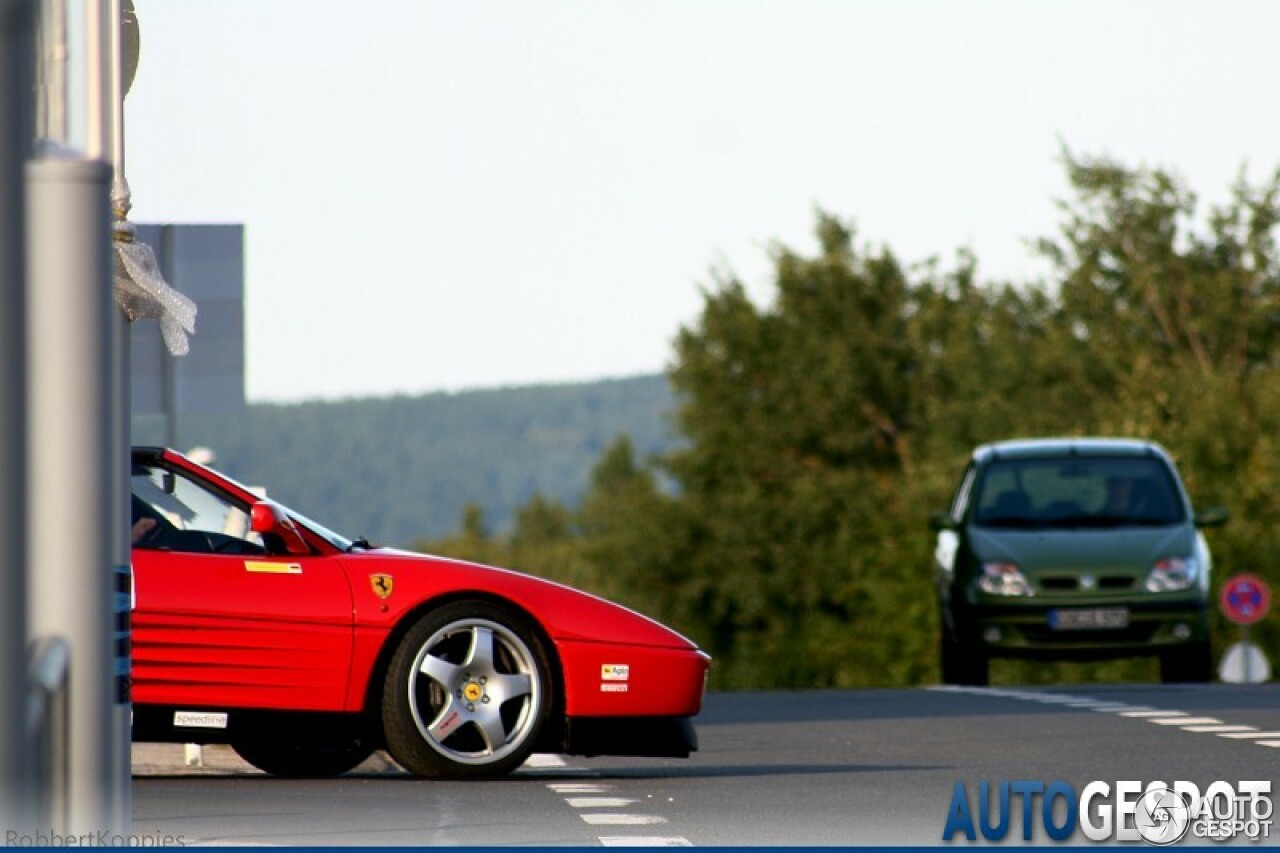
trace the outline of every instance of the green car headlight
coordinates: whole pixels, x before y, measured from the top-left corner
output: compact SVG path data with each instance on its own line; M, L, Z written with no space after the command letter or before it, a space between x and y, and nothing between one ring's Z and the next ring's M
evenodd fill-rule
M982 573L978 580L978 588L989 594L1004 596L1032 596L1034 592L1028 580L1017 565L1009 562L987 562L982 565Z
M1154 593L1183 591L1190 588L1197 580L1199 567L1197 560L1193 557L1186 558L1166 558L1155 563L1145 580L1144 587L1146 591Z

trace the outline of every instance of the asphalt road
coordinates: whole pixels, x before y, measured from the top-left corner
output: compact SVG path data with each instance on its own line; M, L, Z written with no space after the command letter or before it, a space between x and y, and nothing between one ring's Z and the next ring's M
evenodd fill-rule
M264 777L217 749L206 750L207 766L190 768L135 752L132 832L137 836L203 844L524 846L677 845L933 845L941 842L956 784L963 783L975 803L979 781L1066 780L1078 793L1090 782L1186 780L1205 790L1212 781L1280 780L1280 684L1249 687L1227 686L1096 685L1059 688L968 690L933 689L710 694L699 722L700 751L688 761L541 757L505 781L464 783L416 780L384 761L374 761L339 780L293 781ZM1022 815L1015 796L1009 841L1021 845ZM1033 842L1046 843L1037 805ZM1263 845L1280 845L1280 826Z

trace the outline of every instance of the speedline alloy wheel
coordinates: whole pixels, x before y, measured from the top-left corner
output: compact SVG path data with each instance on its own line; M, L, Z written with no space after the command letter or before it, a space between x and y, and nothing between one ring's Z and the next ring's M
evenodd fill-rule
M527 759L550 712L552 697L551 667L535 629L522 616L487 602L465 601L447 605L422 617L406 634L391 661L383 691L383 722L388 751L406 770L425 776L484 777L505 775Z

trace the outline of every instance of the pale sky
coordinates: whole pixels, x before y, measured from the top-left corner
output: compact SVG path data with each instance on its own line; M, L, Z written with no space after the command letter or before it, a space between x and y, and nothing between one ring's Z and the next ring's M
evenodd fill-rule
M907 263L971 248L984 278L1026 280L1042 272L1024 243L1056 229L1055 200L1065 195L1059 147L1177 171L1207 203L1223 201L1242 165L1257 182L1279 167L1280 2L1268 0L877 0L508 0L135 0L142 36L140 70L126 102L127 170L137 223L243 223L246 228L247 391L255 402L364 396L614 377L664 369L676 330L696 319L714 268L734 272L760 299L769 298L769 247L777 241L808 252L817 208L855 222L861 241L888 245Z

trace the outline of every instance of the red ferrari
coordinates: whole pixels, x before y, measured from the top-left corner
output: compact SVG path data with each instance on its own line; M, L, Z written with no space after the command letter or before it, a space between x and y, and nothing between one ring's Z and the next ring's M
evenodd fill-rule
M700 711L709 657L684 637L644 616L578 590L521 573L380 547L345 538L170 449L134 448L132 456L134 610L132 621L133 739L139 741L230 744L247 762L271 774L296 777L332 776L352 769L377 749L384 749L406 770L423 776L492 777L510 773L533 752L685 757L697 747L691 718Z

